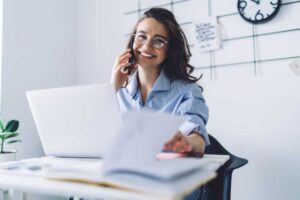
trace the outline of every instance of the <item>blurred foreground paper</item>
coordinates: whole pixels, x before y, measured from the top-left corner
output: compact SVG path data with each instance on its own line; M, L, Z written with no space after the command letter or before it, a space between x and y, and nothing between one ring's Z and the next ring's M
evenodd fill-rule
M171 139L178 130L179 126L187 119L181 116L175 116L170 114L146 111L142 111L136 112L130 112L122 124L119 132L116 136L109 148L106 155L104 157L105 163L105 167L110 168L110 166L115 167L116 165L125 166L133 166L144 165L151 162L155 161L157 154L162 150L163 146L167 141Z

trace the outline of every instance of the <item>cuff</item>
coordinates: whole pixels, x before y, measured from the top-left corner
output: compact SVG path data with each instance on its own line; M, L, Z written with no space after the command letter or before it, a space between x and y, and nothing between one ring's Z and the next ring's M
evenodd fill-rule
M192 132L196 132L203 136L205 141L205 145L208 146L210 143L207 131L206 131L205 127L200 127L200 126L189 121L184 122L179 128L179 130L182 134L186 135L188 135Z

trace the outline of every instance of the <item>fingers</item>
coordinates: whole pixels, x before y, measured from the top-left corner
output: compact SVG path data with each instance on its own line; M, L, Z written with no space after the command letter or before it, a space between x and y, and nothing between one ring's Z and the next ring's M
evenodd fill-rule
M125 49L125 51L118 57L121 57L129 53L130 53L131 49Z
M120 56L118 59L118 63L119 62L129 61L127 60L132 56L130 52L129 52L125 54Z
M175 143L173 142L175 142L181 138L181 135L178 131L166 144L166 145L171 146Z
M126 49L124 53L123 53L116 59L114 67L114 70L119 71L120 71L124 74L126 74L128 72L128 68L126 67L130 66L130 63L128 63L129 58L133 56L135 56L130 53L130 49Z
M130 52L130 49L126 49L115 61L114 65L112 69L111 78L110 82L115 86L116 91L125 83L128 78L128 75L130 63L128 63L129 58L132 56Z
M164 149L166 150L170 150L179 153L187 153L192 151L192 147L189 143L185 136L180 133L176 133L171 140L170 140L164 145Z
M114 68L118 70L119 70L124 67L130 65L128 62L128 61L131 56L132 55L125 54L127 55L122 56L124 57L119 57L116 61Z
M120 71L125 74L128 74L129 68L131 64L130 63L126 63L123 67L121 65L120 70Z
M172 150L172 146L173 147L175 142L176 142L178 137L180 137L179 133L180 135L180 133L177 132L170 140L165 143L164 148L167 150Z
M130 49L126 49L117 59L116 61L120 63L120 62L124 62L124 60L128 61L128 59L132 56L134 55L131 55L130 51L132 51Z
M191 149L191 145L190 145L184 140L180 140L182 141L179 141L175 143L174 144L172 150L178 153L186 153L191 152L192 148Z

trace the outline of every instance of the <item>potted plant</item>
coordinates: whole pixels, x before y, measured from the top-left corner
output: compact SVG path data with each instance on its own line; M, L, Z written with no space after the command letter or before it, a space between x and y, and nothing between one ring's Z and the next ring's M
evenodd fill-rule
M18 129L19 125L19 121L15 120L11 120L6 124L0 117L0 162L3 162L16 160L16 151L14 150L9 151L5 150L5 144L10 144L18 142L22 141L14 138L20 134L16 132Z

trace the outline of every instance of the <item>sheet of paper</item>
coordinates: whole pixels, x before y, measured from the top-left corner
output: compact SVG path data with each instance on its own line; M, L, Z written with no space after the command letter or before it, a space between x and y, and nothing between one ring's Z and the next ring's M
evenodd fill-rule
M221 37L219 24L218 24L216 16L212 16L203 19L198 22L195 23L195 28L196 38L198 42L198 45L201 51L201 52L205 52L220 49L221 47Z
M104 157L104 167L107 171L111 168L124 166L128 167L133 166L141 166L151 162L155 161L157 155L162 149L164 144L173 137L173 135L178 131L178 127L187 119L184 117L178 116L162 113L146 111L135 111L129 113L121 127L120 131L117 135L115 139L111 144L109 149Z

